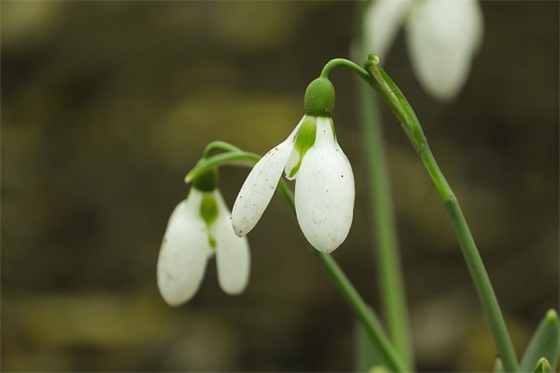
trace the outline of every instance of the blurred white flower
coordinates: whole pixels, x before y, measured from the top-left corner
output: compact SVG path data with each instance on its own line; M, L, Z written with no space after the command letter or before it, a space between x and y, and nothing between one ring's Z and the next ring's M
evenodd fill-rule
M247 285L249 276L250 266L249 246L246 238L237 237L232 230L230 219L230 213L218 189L211 191L204 191L192 187L187 198L178 204L170 217L160 250L157 266L157 280L159 291L166 302L172 306L178 306L188 301L195 295L203 278L207 262L216 253L217 269L219 284L223 291L232 295L241 293Z
M420 82L429 93L443 101L450 101L457 95L467 79L473 57L481 45L483 32L483 16L478 0L375 0L368 10L365 19L371 51L381 58L385 57L400 27L404 23L408 48L414 70Z
M296 179L295 192L295 207L298 222L305 236L314 248L324 253L331 253L345 240L351 227L355 194L352 168L346 156L337 143L333 127L333 120L329 117L305 115L286 140L271 150L257 163L248 176L242 187L234 204L232 215L232 223L235 233L241 237L250 232L258 222L272 197L283 171L288 179Z

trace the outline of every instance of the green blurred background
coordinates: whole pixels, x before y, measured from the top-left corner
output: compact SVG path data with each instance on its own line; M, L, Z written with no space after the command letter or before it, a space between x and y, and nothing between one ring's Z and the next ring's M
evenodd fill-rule
M292 214L281 198L275 197L256 229L249 235L253 263L249 288L237 298L223 294L217 284L214 260L195 299L180 308L167 307L158 293L154 279L158 250L171 210L188 192L182 178L197 161L208 141L223 140L262 154L285 138L301 117L304 89L330 58L348 56L354 33L358 2L139 2L1 1L2 136L2 371L351 371L354 359L352 314L308 248ZM474 62L470 80L456 101L445 106L426 95L413 74L402 33L383 65L404 92L419 116L437 159L461 202L491 276L519 354L547 308L558 306L559 229L558 98L558 2L482 2L485 21L484 43ZM383 118L415 350L420 371L489 371L496 355L476 295L448 221L424 171L393 115L383 108ZM354 224L346 243L333 254L369 303L379 310L378 284L371 247L371 217L366 207L369 199L356 90L358 82L350 72L337 68L331 75L337 91L336 125L339 141L352 162L356 178L357 196ZM248 171L240 168L222 168L221 188L230 207Z

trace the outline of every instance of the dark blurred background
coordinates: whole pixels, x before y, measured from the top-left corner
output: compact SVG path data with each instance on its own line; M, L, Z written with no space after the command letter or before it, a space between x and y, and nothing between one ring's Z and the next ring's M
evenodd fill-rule
M354 359L352 313L308 248L291 211L277 196L250 237L253 263L249 288L237 298L223 294L216 283L215 261L211 261L199 294L186 305L175 309L165 305L156 288L155 269L160 244L171 210L189 191L182 179L211 140L225 140L252 152L263 153L284 139L301 118L304 89L330 58L349 56L358 2L139 2L1 1L2 176L2 319L2 371L351 371ZM402 32L383 66L406 94L420 118L437 159L460 200L490 274L519 354L547 309L558 306L559 252L558 75L558 2L482 2L485 21L484 42L465 89L452 104L441 104L424 93L412 72ZM384 108L383 118L415 350L420 371L489 371L496 353L475 292L452 230L425 172L393 115ZM352 162L357 182L355 221L346 243L333 254L369 303L379 310L378 284L371 244L371 216L367 210L368 190L356 92L358 82L348 70L336 69L331 75L337 91L336 125L339 141ZM249 170L228 167L221 170L221 189L230 206Z

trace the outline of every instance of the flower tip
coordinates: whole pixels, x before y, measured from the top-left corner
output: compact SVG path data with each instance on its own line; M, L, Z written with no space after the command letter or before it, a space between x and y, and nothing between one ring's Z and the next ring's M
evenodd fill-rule
M233 287L226 284L221 284L221 289L227 294L232 296L236 296L242 294L246 288L247 287L247 283L246 283L242 286Z
M558 320L558 315L556 311L553 309L549 309L547 312L545 318L546 316L547 321L552 322L556 322L557 318Z
M232 221L231 226L235 235L239 238L244 238L253 228L254 227L249 227L247 223L238 223L236 224L232 218Z
M333 238L332 240L322 240L324 239L316 240L310 239L310 237L306 237L313 247L318 251L324 254L330 254L333 252L342 244L346 237L345 237L341 240L337 240Z
M163 299L169 306L178 307L187 302L195 295L198 289L198 284L191 288L190 288L183 283L179 282L176 277L171 277L171 272L170 274L169 269L161 266L158 268L157 281L158 289Z
M185 303L186 301L181 300L171 297L167 296L160 288L160 294L161 294L163 299L167 304L168 305L172 307L178 307Z

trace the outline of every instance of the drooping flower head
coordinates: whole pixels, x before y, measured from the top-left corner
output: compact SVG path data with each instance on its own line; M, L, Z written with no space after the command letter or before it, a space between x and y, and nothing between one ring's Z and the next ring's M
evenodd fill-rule
M234 234L230 221L230 213L216 185L217 179L217 170L212 169L195 180L186 200L181 201L176 207L169 220L160 251L157 266L157 282L161 295L169 305L178 306L190 300L197 292L205 272L207 261L216 253L217 269L219 284L223 291L233 295L241 293L245 288L248 282L250 266L249 246L246 237L240 238Z
M355 191L353 173L349 161L337 142L331 115L334 108L334 88L327 78L322 77L311 82L306 91L304 100L305 114L288 138L264 155L251 171L243 185L234 204L232 215L233 229L238 236L243 237L254 228L272 198L283 171L288 179L295 179L295 207L298 222L305 236L312 246L324 253L329 253L336 249L347 237L352 221Z
M420 82L427 92L440 100L449 101L457 95L467 79L473 57L481 45L483 30L483 22L482 11L477 0L374 0L366 15L366 21L371 51L382 58L384 58L400 27L404 22L408 50L412 61L412 66Z

